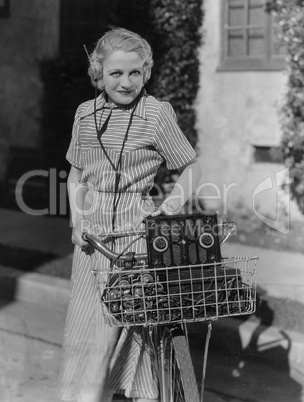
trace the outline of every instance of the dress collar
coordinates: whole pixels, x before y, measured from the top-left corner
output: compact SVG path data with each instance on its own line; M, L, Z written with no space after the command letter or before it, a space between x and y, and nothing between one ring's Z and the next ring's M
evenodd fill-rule
M144 88L141 92L138 96L141 99L136 98L131 104L127 105L115 105L113 109L118 108L121 110L128 112L130 115L133 111L133 115L135 115L145 120L146 120L146 114L145 109L146 97L148 96ZM97 97L96 102L96 106L97 110L103 108L111 107L107 100L107 95L105 91L104 91Z

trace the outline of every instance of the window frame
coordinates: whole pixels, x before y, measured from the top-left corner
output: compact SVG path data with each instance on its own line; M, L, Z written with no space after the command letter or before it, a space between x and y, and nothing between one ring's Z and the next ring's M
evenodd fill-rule
M10 17L10 0L1 0L0 3L0 18L6 18Z
M221 58L219 67L216 69L219 71L247 71L276 70L280 71L284 69L286 65L286 56L282 55L272 55L273 37L273 14L265 12L266 16L264 32L265 34L265 53L263 57L252 57L248 56L240 57L232 57L227 56L228 30L228 12L229 0L222 0L221 3ZM249 0L245 0L247 5L250 0ZM242 27L246 27L246 25L241 26Z

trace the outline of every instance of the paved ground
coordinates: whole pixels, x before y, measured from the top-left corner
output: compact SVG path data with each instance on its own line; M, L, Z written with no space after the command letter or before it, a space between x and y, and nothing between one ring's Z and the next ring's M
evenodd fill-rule
M42 309L35 304L30 304L22 302L8 303L4 300L1 300L0 320L1 324L0 337L0 400L4 402L56 402L56 388L57 384L61 339L53 329L61 327L64 323L64 316L61 314L57 314L52 310Z
M56 393L57 388L62 337L66 309L64 307L41 305L34 303L0 299L0 400L4 402L59 402ZM238 401L247 402L301 402L302 385L292 377L288 361L288 356L283 345L276 345L282 348L272 355L274 361L269 365L262 357L258 358L256 349L253 356L246 352L239 358L236 352L237 346L235 340L231 346L231 350L225 345L219 349L211 337L204 397L204 402L234 402ZM190 339L192 356L199 382L201 377L204 340L203 335L191 334ZM221 332L222 329L214 325L213 332ZM123 401L122 397L116 396L115 401ZM202 334L207 329L201 326ZM273 367L274 363L278 366Z
M34 303L20 302L10 302L2 298L0 302L0 320L1 324L0 335L0 373L1 383L0 400L4 402L58 402L56 393L58 382L58 375L65 314L64 309L57 309L38 306ZM207 390L205 394L206 402L223 402L222 397ZM122 397L116 396L115 401L124 401Z
M235 244L228 244L223 247L223 255L259 256L258 271L258 289L261 297L256 314L243 320L220 319L213 327L207 371L205 402L243 401L252 402L304 402L302 391L304 384L304 318L303 314L304 296L304 255L242 246ZM15 300L0 299L0 401L7 402L52 402L56 402L56 388L63 330L70 285L70 281L34 273L26 273L15 268L0 266L0 294L8 296ZM70 231L66 220L56 218L34 217L7 210L0 210L0 244L7 247L36 250L52 254L55 250L58 257L58 263L70 264L71 260L69 256L72 249L69 241ZM197 371L199 372L206 328L202 323L190 327L192 351Z

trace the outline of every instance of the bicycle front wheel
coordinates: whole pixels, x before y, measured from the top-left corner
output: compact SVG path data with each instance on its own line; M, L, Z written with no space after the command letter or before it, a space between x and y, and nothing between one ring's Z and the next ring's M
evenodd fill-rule
M160 336L159 365L159 375L161 402L198 402L200 401L197 383L190 353L189 346L185 335L180 327L169 328L164 327L160 329Z

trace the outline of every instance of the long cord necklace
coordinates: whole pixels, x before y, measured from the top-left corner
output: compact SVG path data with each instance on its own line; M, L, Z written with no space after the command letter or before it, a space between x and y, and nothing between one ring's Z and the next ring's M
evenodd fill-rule
M138 96L131 112L130 117L126 131L124 137L120 151L119 157L116 166L108 154L101 140L102 136L107 129L110 118L111 118L112 112L115 107L108 107L110 111L108 116L100 129L98 127L96 114L97 110L96 104L97 102L97 94L95 89L94 110L94 119L97 136L98 140L103 151L107 159L115 172L114 193L113 204L112 211L113 209L112 222L112 231L116 230L115 229L115 224L117 209L121 195L122 194L118 190L121 177L121 171L122 157L126 142L127 142L129 131L131 127L132 122L135 110L142 96L142 91ZM113 248L115 244L115 239L113 237L112 246Z

